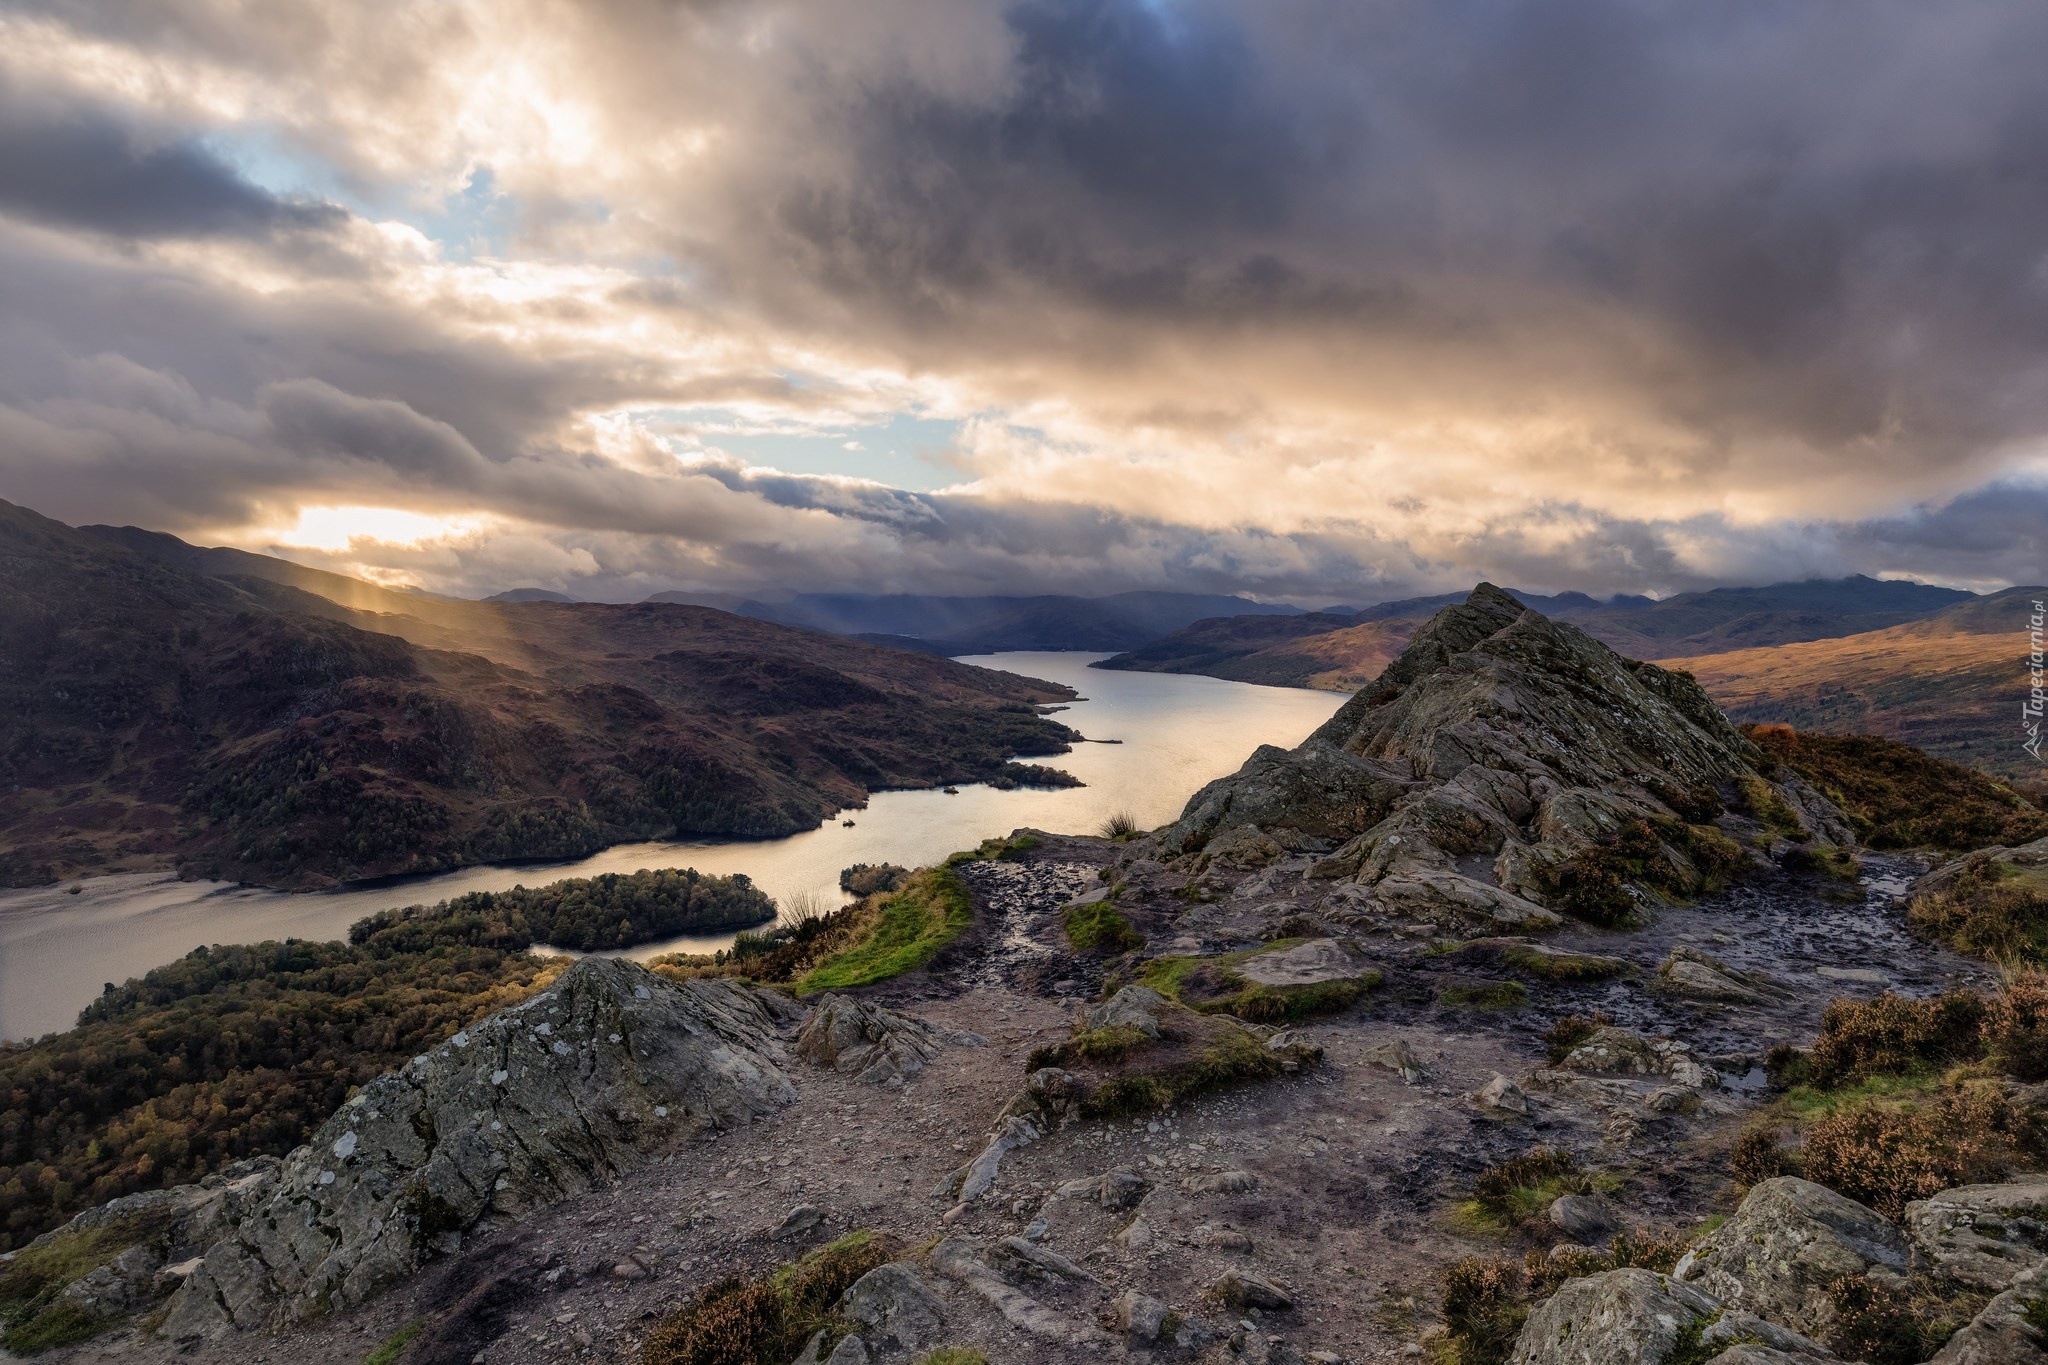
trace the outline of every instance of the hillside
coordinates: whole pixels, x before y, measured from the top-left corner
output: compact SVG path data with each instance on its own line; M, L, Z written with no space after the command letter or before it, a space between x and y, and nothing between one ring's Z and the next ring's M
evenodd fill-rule
M744 615L830 633L865 638L899 637L931 652L953 655L1019 650L1119 651L1134 648L1204 619L1219 616L1292 616L1297 608L1258 603L1243 597L1136 590L1093 599L1069 596L1000 597L876 596L857 594L806 594L783 603L746 602L737 609Z
M1937 756L2024 781L2041 782L2044 766L2024 751L2019 707L2026 690L2024 661L2031 604L2048 593L2039 587L2023 587L1958 604L1919 621L1841 638L1673 658L1664 662L1690 672L1738 722L1783 722L1799 729L1833 733L1865 733L1900 740Z
M801 831L873 791L991 778L1015 755L1062 752L1070 735L1034 705L1072 695L1056 685L688 606L457 602L394 592L241 552L202 550L147 532L79 530L0 503L0 776L0 881L27 885L91 869L159 867L292 888L506 859L576 857L615 842L677 834L771 837Z

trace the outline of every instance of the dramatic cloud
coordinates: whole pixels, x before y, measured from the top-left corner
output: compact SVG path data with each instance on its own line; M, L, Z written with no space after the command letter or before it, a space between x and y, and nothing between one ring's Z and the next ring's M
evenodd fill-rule
M130 520L459 592L528 583L620 598L658 590L1224 588L1330 602L1457 586L1478 577L1599 592L1866 570L1987 586L2040 576L2048 501L2048 86L2048 10L2016 2L1694 5L1675 0L1016 0L398 3L50 0L0 16L0 494L76 520ZM890 447L905 421L944 449Z

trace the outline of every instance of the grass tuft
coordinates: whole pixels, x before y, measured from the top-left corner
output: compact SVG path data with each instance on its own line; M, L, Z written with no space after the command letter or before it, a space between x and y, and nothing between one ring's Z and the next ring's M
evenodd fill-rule
M890 1247L869 1231L856 1231L758 1279L729 1278L704 1289L690 1305L656 1325L642 1351L642 1365L783 1365L800 1353L810 1335L824 1328L834 1338L845 1335L847 1325L833 1318L830 1310L845 1290L864 1274L889 1260Z
M366 1359L365 1365L393 1365L415 1338L419 1336L426 1326L425 1318L416 1318L403 1325L383 1341Z
M1079 951L1125 952L1143 946L1144 938L1109 900L1105 899L1083 904L1070 905L1063 911L1063 926L1069 942Z
M949 866L915 872L901 891L884 900L863 938L816 965L795 982L799 996L871 985L928 966L940 951L957 939L973 922L972 900L965 884Z

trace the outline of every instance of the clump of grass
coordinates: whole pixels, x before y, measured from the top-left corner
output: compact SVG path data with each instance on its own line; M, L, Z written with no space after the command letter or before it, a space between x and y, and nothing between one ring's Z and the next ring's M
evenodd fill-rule
M1558 1064L1601 1029L1612 1025L1612 1020L1601 1011L1596 1010L1590 1015L1566 1014L1553 1023L1542 1035L1548 1059L1553 1065Z
M419 1336L426 1326L425 1318L415 1318L404 1324L382 1342L366 1359L365 1365L393 1365L415 1338Z
M1871 1101L1848 1107L1812 1124L1804 1143L1804 1176L1872 1207L1887 1218L1900 1219L1907 1203L1959 1185L1998 1182L2018 1168L2038 1162L2048 1148L2041 1118L2015 1109L1995 1088L1978 1084L1945 1092L1928 1101L1900 1106Z
M1034 1049L1027 1060L1027 1071L1034 1072L1045 1067L1067 1067L1084 1060L1112 1064L1154 1044L1155 1040L1136 1028L1125 1024L1103 1028L1084 1030L1063 1042Z
M1440 992L1439 999L1444 1005L1465 1006L1490 1010L1505 1010L1519 1008L1528 1003L1528 991L1520 982L1511 980L1480 984L1449 985Z
M1502 962L1514 970L1549 981L1572 983L1607 979L1633 971L1633 965L1620 959L1596 955L1541 951L1525 945L1514 945L1502 953Z
M1143 946L1144 938L1108 899L1082 904L1068 905L1063 912L1063 926L1070 943L1079 951L1125 952Z
M964 862L1010 860L1039 847L1041 842L1036 835L1026 832L1020 832L1007 837L994 837L985 840L973 850L956 851L944 860L942 867L949 869Z
M2011 973L1999 994L1990 1001L1983 1032L1993 1061L2008 1075L2030 1083L2048 1078L2048 974L2030 970Z
M1230 1015L1254 1023L1277 1024L1346 1009L1382 982L1381 973L1370 969L1356 977L1292 986L1272 986L1246 979L1235 969L1254 956L1294 946L1300 939L1278 939L1258 949L1210 957L1162 957L1147 963L1140 983L1200 1013Z
M1475 1180L1468 1210L1478 1221L1513 1228L1543 1214L1553 1200L1565 1194L1591 1194L1596 1188L1592 1177L1582 1170L1571 1153L1555 1148L1539 1147L1484 1169Z
M904 888L881 903L865 934L856 942L814 966L794 983L799 995L865 986L925 967L973 923L973 908L968 888L949 866L922 870L912 876Z
M1986 1049L1984 1028L1987 1012L1985 999L1972 992L1958 991L1927 999L1913 999L1888 992L1864 1003L1843 998L1831 1002L1824 1012L1820 1034L1808 1052L1810 1082L1824 1088L1884 1075L1900 1075L1982 1058Z
M1127 841L1141 832L1134 815L1127 808L1115 812L1104 819L1097 830L1102 838L1119 842Z
M934 1351L920 1358L916 1365L988 1365L988 1357L978 1349L949 1347Z
M1506 1258L1465 1257L1443 1271L1440 1306L1455 1365L1498 1365L1505 1361L1529 1313L1528 1288L1521 1268Z
M783 1365L798 1354L811 1334L825 1328L831 1336L843 1336L847 1325L834 1320L830 1311L843 1292L864 1274L889 1260L889 1246L870 1232L858 1230L759 1279L728 1278L705 1289L690 1305L657 1325L643 1346L642 1365Z
M1770 830L1797 843L1810 837L1795 811L1786 803L1775 787L1758 776L1745 773L1740 781L1746 811Z
M1080 1107L1084 1117L1121 1117L1172 1106L1200 1094L1248 1082L1270 1079L1300 1064L1306 1055L1299 1048L1277 1053L1244 1030L1233 1025L1225 1027L1191 1059L1148 1071L1133 1071L1110 1077L1083 1098Z

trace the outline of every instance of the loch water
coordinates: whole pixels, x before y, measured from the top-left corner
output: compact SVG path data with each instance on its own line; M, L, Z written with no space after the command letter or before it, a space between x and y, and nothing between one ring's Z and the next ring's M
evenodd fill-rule
M1077 789L1000 791L980 785L961 786L955 796L936 790L875 793L865 809L848 811L814 830L779 840L659 842L621 845L573 862L482 867L307 895L151 874L113 875L0 894L0 1038L21 1038L67 1028L107 982L122 982L205 944L344 938L350 923L382 909L432 902L465 893L646 868L691 867L710 874L745 873L778 901L805 892L839 904L838 872L856 862L924 865L1022 826L1062 833L1093 833L1113 812L1128 811L1145 828L1170 821L1200 786L1237 768L1261 743L1292 747L1323 721L1345 700L1338 694L1236 683L1203 677L1096 670L1085 666L1102 655L1075 653L1005 653L962 661L1069 684L1085 697L1057 717L1090 740L1062 756L1035 760L1071 772L1088 785ZM731 942L728 934L646 944L632 952L638 958L676 950L707 951Z

